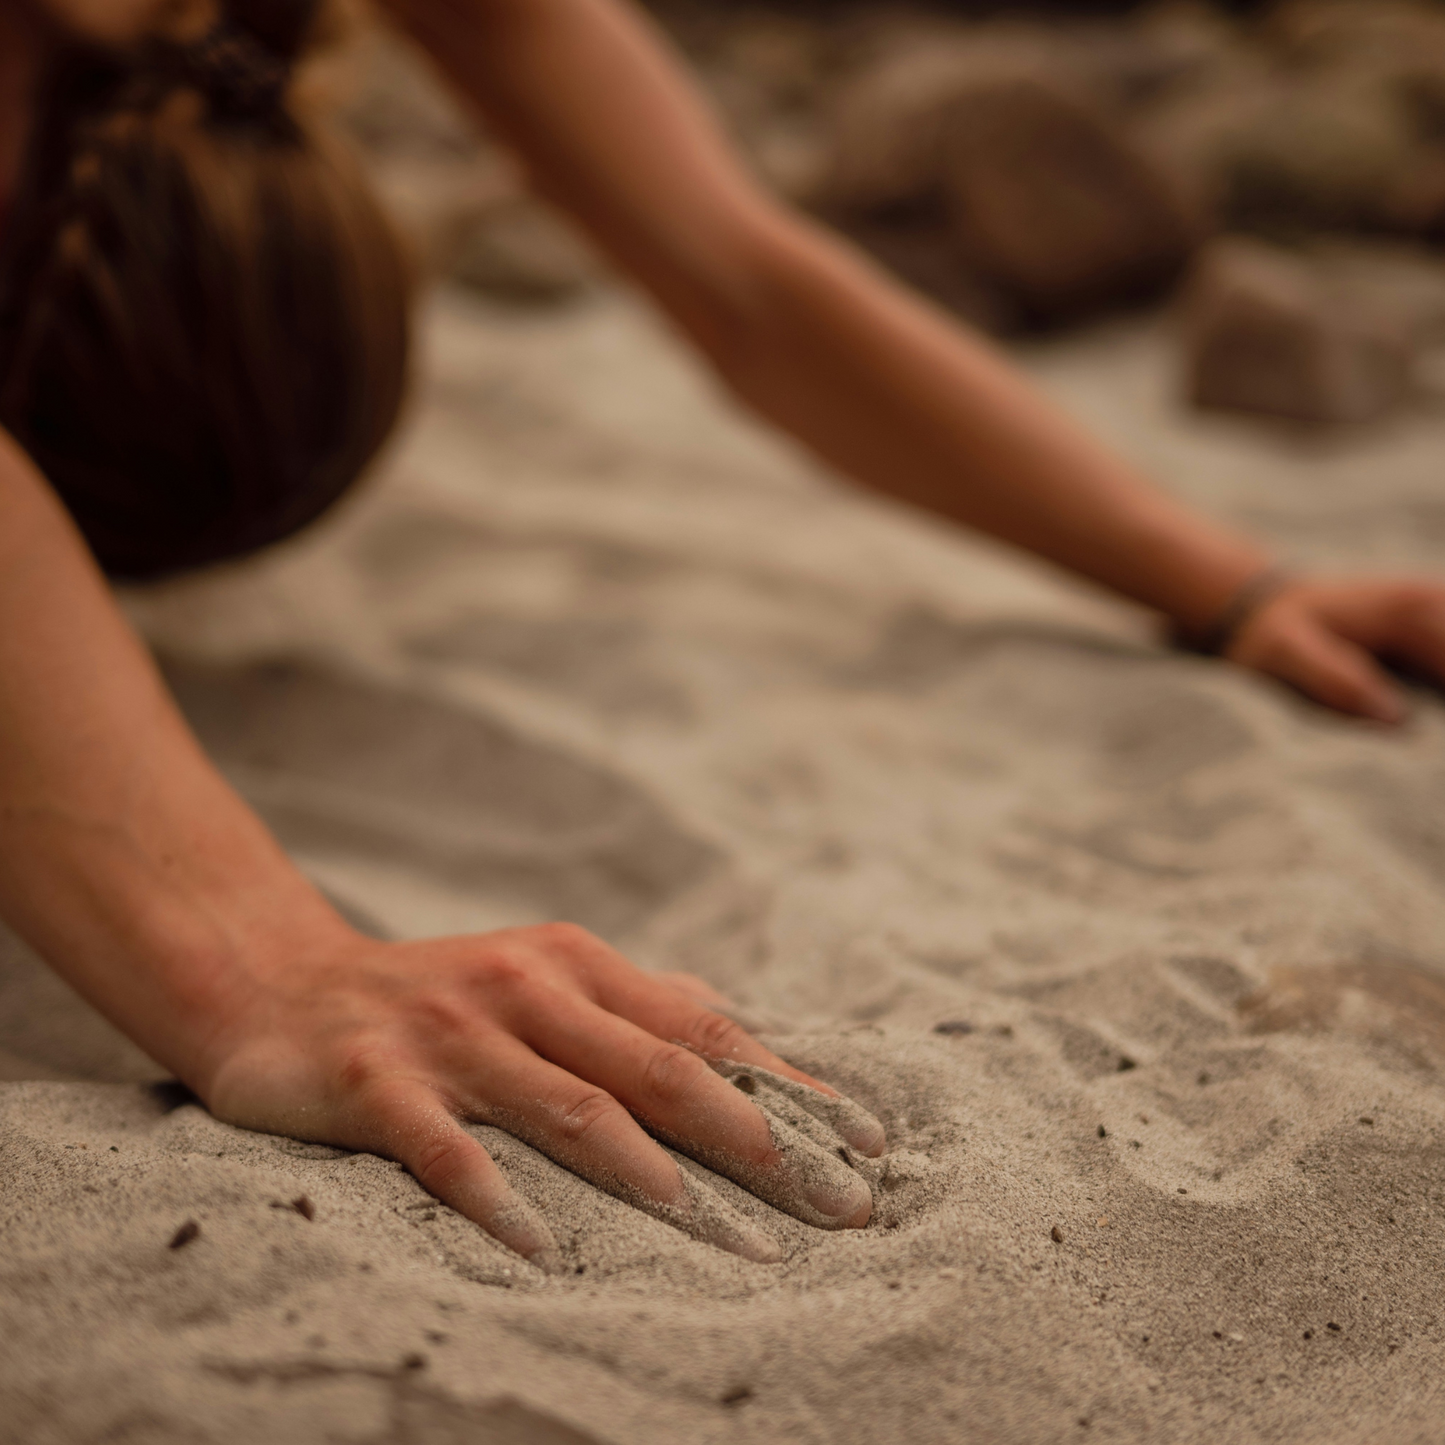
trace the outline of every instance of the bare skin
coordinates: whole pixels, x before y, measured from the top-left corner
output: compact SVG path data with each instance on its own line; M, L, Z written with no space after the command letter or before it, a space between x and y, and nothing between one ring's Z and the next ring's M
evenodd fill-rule
M375 943L351 930L299 872L200 751L59 503L24 454L0 433L0 913L84 995L224 1118L247 1127L369 1150L400 1160L437 1196L539 1265L556 1261L556 1243L539 1215L516 1196L463 1121L497 1122L584 1176L687 1227L687 1182L655 1134L820 1222L842 1227L866 1224L870 1205L861 1181L793 1173L765 1116L704 1060L756 1065L835 1097L736 1027L698 981L644 974L583 930L563 924L404 944ZM849 250L769 200L744 174L654 32L620 0L391 0L390 7L527 163L536 181L646 287L746 402L858 481L1029 549L1199 628L1268 560L1258 546L1174 504L1047 406L996 354L899 290ZM1230 655L1344 711L1394 721L1402 703L1373 656L1389 654L1445 675L1445 589L1432 582L1301 580L1278 594L1242 628ZM26 113L18 47L43 43L18 4L0 4L0 135L12 160ZM882 1151L882 1129L855 1116L846 1143L863 1154ZM764 1260L765 1247L727 1245Z

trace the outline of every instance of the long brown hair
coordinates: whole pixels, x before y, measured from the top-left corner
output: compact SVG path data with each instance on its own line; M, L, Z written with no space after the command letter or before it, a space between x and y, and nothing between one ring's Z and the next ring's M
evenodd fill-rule
M108 572L132 579L192 567L263 546L312 520L342 493L372 457L394 424L404 392L408 345L408 275L400 249L347 151L293 102L287 77L322 27L321 0L199 0L170 6L168 26L123 51L73 43L62 46L44 90L0 268L0 417L50 479Z

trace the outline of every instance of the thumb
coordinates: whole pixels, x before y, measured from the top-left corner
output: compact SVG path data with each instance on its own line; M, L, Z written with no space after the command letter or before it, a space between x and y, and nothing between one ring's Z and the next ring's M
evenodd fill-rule
M1299 625L1271 649L1269 658L1256 661L1248 657L1248 648L1239 649L1243 655L1236 659L1280 677L1314 699L1340 711L1394 725L1404 720L1405 710L1401 696L1368 651L1316 625Z

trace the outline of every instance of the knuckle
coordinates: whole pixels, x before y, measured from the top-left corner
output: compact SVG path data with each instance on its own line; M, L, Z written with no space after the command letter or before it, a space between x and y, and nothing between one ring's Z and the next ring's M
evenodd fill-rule
M513 992L524 986L531 979L531 970L524 958L509 950L497 950L486 955L475 963L473 975L476 981L490 991Z
M615 1119L624 1112L616 1101L603 1090L593 1089L585 1092L566 1105L559 1113L556 1124L559 1133L571 1143L580 1142L602 1125Z
M666 1106L679 1104L711 1072L700 1058L683 1046L670 1044L661 1046L653 1050L644 1069L641 1084L649 1099L655 1104Z
M690 1032L690 1038L704 1055L722 1058L730 1057L748 1041L749 1037L741 1026L725 1015L706 1009L699 1014Z
M568 922L552 922L536 926L532 933L534 944L549 952L553 952L568 958L595 951L599 942L590 932L579 925Z
M378 1042L370 1038L359 1038L347 1042L342 1048L335 1071L338 1086L345 1094L360 1094L368 1092L382 1082L388 1073L383 1060L383 1052Z
M456 1184L464 1173L470 1161L470 1147L458 1137L450 1136L427 1141L419 1147L412 1159L411 1168L414 1175L430 1192L440 1195Z

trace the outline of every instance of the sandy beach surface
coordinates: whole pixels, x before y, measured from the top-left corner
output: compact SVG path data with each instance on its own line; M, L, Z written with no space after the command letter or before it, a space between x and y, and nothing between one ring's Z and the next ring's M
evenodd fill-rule
M572 1273L546 1278L425 1195L394 1163L219 1125L9 938L0 951L0 1440L28 1445L519 1445L789 1442L1439 1442L1445 1418L1445 712L1422 691L1410 727L1391 735L1322 713L1271 683L1159 647L1145 617L1017 559L843 488L738 416L648 312L607 290L568 310L510 314L452 294L430 304L425 375L410 427L374 483L316 532L251 564L127 597L204 741L310 874L365 926L399 938L566 917L593 928L647 966L692 969L732 996L782 1053L874 1109L891 1135L867 1230L823 1234L716 1180L715 1187L784 1249L781 1264L747 1264L643 1216L494 1130L477 1131L560 1237ZM1039 347L1024 358L1047 388L1184 496L1257 529L1301 563L1437 570L1445 559L1444 414L1423 404L1389 426L1328 441L1178 412L1166 323L1146 320Z

